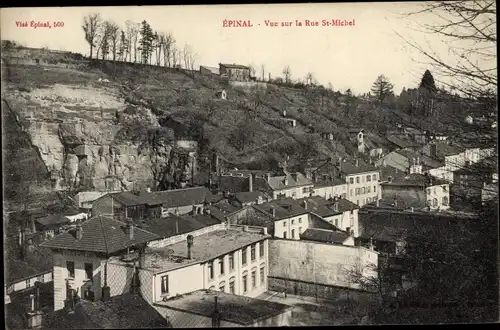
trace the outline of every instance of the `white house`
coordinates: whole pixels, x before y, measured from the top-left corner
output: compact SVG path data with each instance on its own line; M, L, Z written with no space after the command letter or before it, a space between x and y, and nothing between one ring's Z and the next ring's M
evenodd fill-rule
M379 184L380 174L378 169L372 165L361 163L355 159L355 163L340 161L338 164L338 169L342 178L345 179L347 186L347 195L346 199L354 203L359 206L362 206L380 199L380 186Z
M468 124L473 124L473 117L471 115L467 115L465 118L465 122Z

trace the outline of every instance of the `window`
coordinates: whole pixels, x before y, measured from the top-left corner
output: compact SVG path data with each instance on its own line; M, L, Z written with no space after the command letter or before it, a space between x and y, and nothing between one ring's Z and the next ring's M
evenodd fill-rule
M223 292L225 292L225 282L221 282L219 285L219 290Z
M74 278L75 276L75 266L73 261L66 261L66 266L68 273L68 277L70 278Z
M234 278L230 280L229 285L229 291L231 294L235 294L235 282Z
M377 176L378 175L374 174L372 176L373 181L376 181L377 180Z
M260 282L263 284L265 281L265 267L263 266L261 266L260 271Z
M436 207L438 206L438 202L437 198L434 198L433 201L433 206Z
M256 244L253 244L251 247L251 260L252 262L256 260Z
M355 194L356 196L360 194L360 188L355 188Z
M169 293L169 286L168 279L168 275L166 275L161 277L161 294L164 295Z
M365 194L366 193L365 188L366 187L362 187L361 190L361 194Z
M263 241L259 243L259 254L262 259L264 256L264 243Z
M294 221L296 220L292 219L291 222L292 225L294 225Z
M225 259L221 258L220 257L219 262L220 275L223 275L224 273L224 260Z
M302 223L302 218L300 218L298 219L299 223Z
M254 271L256 270L252 271L251 275L252 283L252 288L255 288L257 284L256 281L256 271Z
M84 264L85 272L85 279L88 280L93 280L93 267L92 263L86 263Z
M307 193L308 192L308 188L306 187L303 188L303 193Z
M246 247L242 249L242 265L246 265L247 263L247 249Z
M294 192L292 192L292 197L296 197L296 193Z
M26 288L30 288L31 286L30 279L29 279L25 281L26 285Z
M286 221L283 221L283 226L286 227L287 223Z
M369 187L366 187L366 193L370 193L371 191L371 186L367 186Z
M448 197L446 196L445 195L442 199L442 204L444 205L448 205Z
M287 232L284 232L283 234L283 238L286 239L287 237Z
M373 186L373 192L376 192L376 186Z
M368 175L366 177L366 182L370 182L371 181L371 177L372 176Z
M246 273L245 276L244 274L242 278L243 292L245 292L245 294L248 290L248 276Z
M354 178L350 178L349 181L350 184L354 184Z
M360 176L356 177L356 183L360 183L360 177L358 177Z
M230 271L233 271L235 267L234 266L234 253L230 253L232 254L229 254L229 265Z
M295 239L295 229L292 229L291 234L292 239Z
M214 277L213 261L209 261L208 264L209 279L212 280Z

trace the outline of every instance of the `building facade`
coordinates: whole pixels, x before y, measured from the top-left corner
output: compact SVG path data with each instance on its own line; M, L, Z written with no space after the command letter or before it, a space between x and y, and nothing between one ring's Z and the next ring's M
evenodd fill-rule
M220 63L219 66L219 74L221 77L225 77L232 81L243 81L247 82L250 81L250 68L246 66L234 64L224 64Z

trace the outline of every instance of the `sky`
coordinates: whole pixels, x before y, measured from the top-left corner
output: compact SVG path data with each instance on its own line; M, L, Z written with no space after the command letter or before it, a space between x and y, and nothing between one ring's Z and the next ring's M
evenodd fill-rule
M400 36L422 43L429 43L446 58L447 48L429 36L415 31L414 18L401 17L402 13L414 11L421 3L404 2L390 3L381 3L292 4L164 6L107 7L70 7L14 8L1 9L1 39L15 41L29 47L63 50L89 55L89 44L85 41L82 26L84 16L90 13L99 13L104 20L112 20L124 28L127 20L138 22L146 20L155 31L172 33L180 50L188 43L197 55L196 65L216 66L220 63L233 63L256 66L259 77L261 64L265 65L267 78L269 71L273 77L282 76L284 66L290 66L292 79L303 78L311 71L318 82L326 86L330 83L335 90L345 91L349 88L356 94L367 93L378 76L383 73L394 85L394 92L398 95L403 87L412 88L417 87L424 72L430 66L420 63L425 60L418 54L409 50ZM250 20L254 27L223 27L223 20ZM265 20L277 22L301 21L304 26L278 27L266 27ZM322 20L354 20L354 26L322 26ZM50 22L52 28L19 27L15 22ZM321 26L305 26L305 20L318 21ZM419 17L419 21L427 19L425 15Z

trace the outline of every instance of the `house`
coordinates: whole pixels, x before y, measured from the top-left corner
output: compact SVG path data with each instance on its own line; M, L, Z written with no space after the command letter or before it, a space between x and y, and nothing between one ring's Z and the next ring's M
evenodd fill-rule
M442 162L444 162L444 166L427 170L429 174L437 178L449 181L451 184L453 181L453 172L465 166L466 162L465 148L447 141L437 141L429 143L422 148L422 153L432 158L437 159Z
M407 148L394 151L388 154L374 164L383 171L387 167L395 169L402 172L415 173L420 173L422 174L427 172L431 169L439 168L444 166L444 162L438 160L421 153L421 152Z
M342 231L352 232L353 236L356 237L359 235L358 230L358 214L359 206L341 197L335 197L329 200L323 198L318 196L314 196L298 200L307 211L319 216ZM310 229L313 226L309 226Z
M346 199L360 206L367 204L380 199L379 183L380 175L379 170L372 165L363 163L356 159L354 163L343 160L340 160L337 165L339 174L342 179L344 179L347 184L347 195Z
M326 174L320 174L312 173L312 180L314 184L312 196L319 196L325 199L330 199L335 197L339 197L346 198L347 194L347 183L341 179L337 177Z
M130 221L126 223L99 215L92 218L77 226L75 230L58 235L51 240L44 242L39 246L51 249L53 254L54 307L56 311L64 308L70 300L66 298L77 296L98 299L108 297L110 284L107 279L107 261L109 257L125 255L129 250L144 248L147 242L159 239L159 236L136 227Z
M344 245L351 246L355 246L355 241L353 236L347 232L338 230L338 231L315 228L308 228L304 233L300 235L301 240L320 242L324 243Z
M117 193L109 193L99 198L92 203L92 216L101 215L124 220L129 218L136 220L143 218L146 214L146 203L141 197L129 192L121 192Z
M377 159L381 157L384 152L384 143L381 143L381 138L377 138L372 134L369 135L364 129L362 129L354 135L351 139L352 142L355 143L358 153L363 154L368 154L371 159Z
M205 328L216 327L254 327L291 326L292 306L274 302L232 294L223 291L213 290L198 290L176 297L155 303L156 308L162 313L165 313L171 321L173 327L201 327Z
M204 66L200 66L200 74L210 76L214 75L215 76L219 76L219 69L218 67Z
M258 204L263 204L261 203L267 202L271 200L271 197L264 193L265 192L257 191L252 191L248 192L238 192L234 194L234 198L233 199L237 206L241 207Z
M400 173L394 177L389 177L388 182L381 183L382 191L382 197L385 201L393 199L396 207L399 202L398 197L403 199L407 205L414 202L411 207L415 209L446 210L450 208L450 199L449 192L450 188L448 182L431 177L433 176L416 173L409 174L407 173Z
M221 77L228 78L228 80L235 81L246 81L246 82L250 81L250 68L247 66L240 65L234 64L224 64L220 63L219 66L219 73Z
M471 164L463 168L453 172L455 185L458 195L463 195L463 200L467 200L473 202L479 201L485 186L494 183L497 179L498 173L496 157L489 157L479 161L479 162Z
M418 142L413 140L409 137L405 135L399 134L395 135L393 134L389 134L386 138L389 142L393 144L396 148L402 149L406 148L415 149L421 147L422 144Z
M178 214L180 215L192 212L198 214L202 214L203 208L212 199L212 194L208 188L204 187L193 187L189 188L185 188L172 190L153 192L141 192L140 195L141 200L147 205L147 214L155 216L166 216L170 213Z
M273 220L273 231L274 237L297 240L301 237L299 235L309 227L309 219L308 210L302 207L299 202L291 198L283 198L278 200L274 200L269 202L252 206L258 210L265 214Z
M314 184L302 174L298 172L290 173L286 171L276 174L271 172L242 170L226 171L219 179L219 189L223 190L227 190L234 193L238 192L258 190L266 193L274 199L286 197L297 198L301 198L310 194L313 188Z
M498 176L497 174L495 181L496 182L488 183L484 182L483 188L481 192L481 199L482 205L485 205L489 203L494 202L498 205Z
M79 192L79 193L75 195L74 199L78 205L78 206L82 211L87 212L91 211L92 207L92 203L97 199L107 194L107 192L87 191L83 192Z
M111 296L119 294L124 290L128 289L127 283L133 280L132 274L124 270L134 266L138 261L141 266L138 275L142 295L151 305L202 289L218 290L236 295L251 297L256 297L267 291L268 253L268 241L270 237L266 232L265 228L219 224L186 234L150 242L147 249L142 253L131 254L128 258L113 257L109 261L109 277L124 276L121 283L114 281L118 284L110 290ZM173 316L168 317L172 320Z
M42 233L45 239L49 239L53 238L57 234L63 232L72 222L68 217L61 214L53 214L43 217L37 218L36 220L37 230Z

